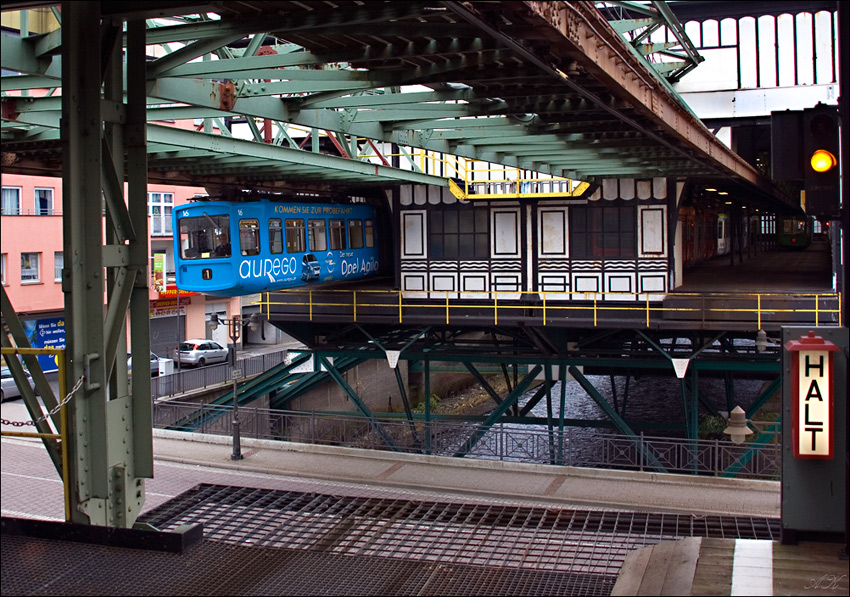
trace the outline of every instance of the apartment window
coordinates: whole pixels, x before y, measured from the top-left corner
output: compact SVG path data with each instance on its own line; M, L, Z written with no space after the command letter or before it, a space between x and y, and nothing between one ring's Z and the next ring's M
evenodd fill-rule
M168 236L172 235L172 212L174 200L173 193L153 193L148 193L149 215L151 219L151 235L158 236Z
M31 283L40 282L40 270L39 266L40 260L40 253L21 253L21 283Z
M432 259L440 260L475 259L488 259L490 255L489 228L489 211L485 208L473 208L475 209L432 211L429 215L429 254Z
M2 214L3 215L20 215L20 203L21 189L13 187L2 187Z
M600 207L576 206L569 209L570 227L570 256L575 259L631 259L636 257L636 215L634 206L612 206Z
M37 188L34 190L35 204L35 215L53 215L54 211L53 204L53 188Z
M6 279L6 265L7 255L4 253L0 255L0 283L5 286L7 284Z
M55 282L61 282L62 278L62 271L64 267L64 257L63 252L54 252L54 278Z

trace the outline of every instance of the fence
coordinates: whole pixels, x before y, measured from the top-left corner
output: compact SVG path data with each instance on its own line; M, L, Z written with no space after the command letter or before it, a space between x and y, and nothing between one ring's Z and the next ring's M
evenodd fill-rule
M562 325L566 321L584 321L593 327L613 316L634 326L649 327L664 320L671 324L682 321L720 322L726 325L730 321L744 323L758 330L768 327L775 329L782 325L841 325L841 293L828 292L776 293L662 293L555 291L524 292L516 291L385 290L375 289L352 290L295 288L275 291L259 304L267 316L284 314L312 321L344 317L356 323L359 317L382 318L401 323L420 323L423 319L443 322L447 325L460 321L485 325L495 325L520 321L542 325Z
M151 386L152 397L154 401L194 390L205 388L231 382L231 372L233 368L229 363L221 364L182 370L173 374L162 376L152 379ZM243 376L248 377L264 372L285 361L287 350L282 351L244 358L238 360L238 368L242 370Z
M692 440L641 436L629 437L568 427L564 431L531 429L513 424L496 424L467 451L466 444L477 428L475 423L435 419L427 422L422 420L379 419L380 431L362 417L333 415L243 407L239 409L241 437L294 441L305 443L452 456L463 450L470 458L552 464L577 467L589 467L704 475L778 479L781 465L781 450L778 431L767 445L755 446L720 440ZM232 409L228 406L215 406L167 401L154 403L154 426L160 428L172 427L174 423L203 409L203 420L196 431L229 436L232 432Z

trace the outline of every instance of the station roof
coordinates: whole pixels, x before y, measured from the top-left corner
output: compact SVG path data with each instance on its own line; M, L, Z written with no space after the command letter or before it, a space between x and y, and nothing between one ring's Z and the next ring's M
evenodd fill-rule
M263 187L285 184L315 187L410 183L445 184L446 179L356 159L358 141L364 147L367 139L436 151L579 180L598 181L607 178L689 177L708 180L763 204L783 208L793 205L772 183L716 138L676 95L664 79L626 43L591 2L382 1L317 1L279 2L100 2L102 16L124 19L148 18L147 43L162 50L148 61L148 143L151 180L202 186L210 184ZM62 101L57 97L17 98L3 97L3 169L34 173L45 166L55 171L60 155L59 124ZM25 75L3 77L3 92L61 86L62 36L50 33L24 39L3 35L2 67ZM274 123L276 143L264 143L227 137L218 132L228 120ZM218 118L220 129L209 134L164 126L159 121ZM307 149L293 127L326 131L321 153ZM6 2L3 11L43 4L36 2Z

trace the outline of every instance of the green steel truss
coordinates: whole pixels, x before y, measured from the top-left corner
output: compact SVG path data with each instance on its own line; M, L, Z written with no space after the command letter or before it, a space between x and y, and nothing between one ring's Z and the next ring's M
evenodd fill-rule
M134 354L148 353L147 183L204 186L212 193L227 188L329 192L404 183L446 185L458 176L443 160L425 168L413 159L412 149L494 163L560 177L590 181L614 177L719 177L740 183L749 196L760 194L785 204L767 180L715 138L632 52L591 3L515 2L104 2L79 1L52 6L61 26L38 34L3 32L0 38L3 172L63 176L65 270L62 283L68 332L68 388L82 378L83 385L71 404L72 521L120 527L132 526L144 502L144 479L153 475L149 378L127 375L124 348L128 340ZM388 351L415 353L416 343L434 335L430 330L412 344L396 345L371 332ZM480 349L474 359L454 342L455 358L480 363ZM3 11L30 9L38 3L4 2ZM501 354L493 361L506 367L525 358ZM14 306L3 303L3 318L15 319ZM670 367L657 354L650 367ZM234 134L243 124L250 134Z
M297 188L329 193L341 187L406 183L448 185L448 179L471 181L476 176L443 158L479 160L551 176L590 181L615 177L693 176L731 177L759 192L773 193L770 184L708 132L666 84L589 3L491 2L314 2L170 3L168 12L156 3L100 3L103 21L145 17L147 54L144 71L148 129L149 180L208 187ZM61 88L66 49L62 42L63 27L46 33L21 37L2 35L2 68L18 74L2 76L4 166L11 171L38 173L60 166L62 98L35 91ZM410 153L413 147L440 156L425 166ZM573 36L572 23L590 22L587 39ZM155 123L165 121L188 122L195 131ZM118 120L126 116L119 105L105 104ZM664 24L681 38L681 26L668 18ZM625 76L638 80L638 88L618 83ZM115 42L126 46L128 34L121 30ZM665 14L664 2L655 2L655 14ZM682 115L671 122L670 111Z

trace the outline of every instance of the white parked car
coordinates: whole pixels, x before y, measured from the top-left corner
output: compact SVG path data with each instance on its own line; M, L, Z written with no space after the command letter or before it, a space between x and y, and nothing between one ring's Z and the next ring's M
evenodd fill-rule
M199 366L220 362L226 362L228 358L229 352L227 348L212 340L206 339L190 339L183 342L179 345L179 355L177 350L173 351L173 357L174 361L182 366L186 365Z
M2 368L2 392L0 392L0 401L4 401L20 397L21 393L8 367L4 366ZM34 382L30 374L26 371L27 380L31 388L35 389Z
M150 351L150 372L151 376L159 376L159 365L160 357L154 353ZM128 368L128 372L132 375L132 357L131 353L127 353L128 361L127 360Z

